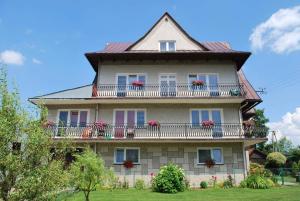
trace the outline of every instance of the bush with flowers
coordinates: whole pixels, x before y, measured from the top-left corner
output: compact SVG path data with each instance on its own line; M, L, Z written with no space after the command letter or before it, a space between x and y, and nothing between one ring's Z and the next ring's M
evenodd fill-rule
M176 165L175 165L171 163L167 165L162 167L161 167L159 172L157 176L155 176L152 180L152 190L156 192L169 193L175 193L184 191L186 188L184 170Z

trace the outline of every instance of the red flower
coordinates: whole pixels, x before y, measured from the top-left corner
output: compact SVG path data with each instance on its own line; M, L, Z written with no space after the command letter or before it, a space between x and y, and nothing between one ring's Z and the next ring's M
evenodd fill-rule
M140 87L144 85L144 83L140 81L133 81L132 84L133 86Z
M100 121L96 121L94 124L95 128L101 131L104 131L107 126L107 123L102 120L98 120Z
M149 120L148 123L149 126L159 126L159 122L156 120Z
M123 162L123 166L128 169L133 168L134 165L132 161L128 160L127 160Z
M210 128L214 126L214 121L210 120L205 120L207 121L202 121L202 125L203 127L207 127Z
M195 86L203 86L204 85L204 81L202 80L195 80L191 83Z
M154 173L151 173L150 176L153 177L154 175Z

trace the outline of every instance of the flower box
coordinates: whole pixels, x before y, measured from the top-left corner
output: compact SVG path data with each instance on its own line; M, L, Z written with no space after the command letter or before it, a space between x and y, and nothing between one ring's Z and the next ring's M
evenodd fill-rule
M206 120L208 121L202 121L201 125L202 123L202 127L207 128L212 128L214 125L214 121L210 120Z
M132 84L132 86L139 87L145 86L144 85L144 83L140 81L133 81Z
M204 85L204 81L202 80L194 80L192 83L193 86L203 86Z
M134 165L132 161L130 160L126 160L123 162L123 166L127 169L130 169L134 167Z
M214 160L210 158L209 158L205 160L205 163L208 168L210 168L214 166L215 164L215 160Z
M160 125L158 121L156 120L149 120L148 123L149 126L154 127L159 127Z

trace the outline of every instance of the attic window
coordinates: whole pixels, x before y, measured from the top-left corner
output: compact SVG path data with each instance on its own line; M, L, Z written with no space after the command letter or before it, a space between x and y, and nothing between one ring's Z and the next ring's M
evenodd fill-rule
M160 41L160 51L163 52L172 52L176 51L176 41Z

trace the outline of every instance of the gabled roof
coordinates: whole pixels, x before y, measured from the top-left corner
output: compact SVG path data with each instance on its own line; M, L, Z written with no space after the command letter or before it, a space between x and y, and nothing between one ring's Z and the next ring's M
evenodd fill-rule
M89 52L85 54L86 57L96 72L97 72L99 62L107 61L128 60L151 60L155 59L170 60L194 60L219 59L230 60L236 62L238 71L246 61L251 54L250 52L240 51L233 50L227 42L200 42L191 37L168 13L165 13L150 29L147 33L135 42L124 42L126 43L118 42L108 43L103 50L93 52ZM178 49L174 52L160 52L157 48L156 50L138 49L138 50L133 48L147 36L164 17L168 17L175 25L193 44L197 45L200 49Z
M130 51L134 46L140 42L156 27L159 22L163 20L163 18L168 17L182 33L189 39L197 45L202 49L206 51L208 49L196 40L189 35L176 21L168 12L165 12L157 21L142 37L132 44L126 49L126 51Z

